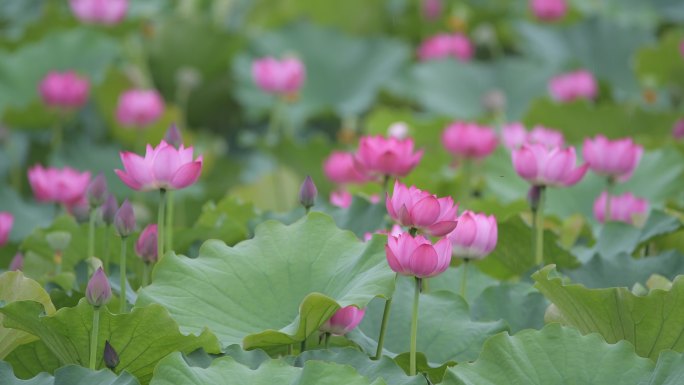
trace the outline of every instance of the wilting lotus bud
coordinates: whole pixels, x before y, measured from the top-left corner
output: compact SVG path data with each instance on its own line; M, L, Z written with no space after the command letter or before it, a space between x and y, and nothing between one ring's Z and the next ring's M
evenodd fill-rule
M71 234L67 232L63 231L55 231L46 235L46 239L49 245L53 252L60 253L64 251L69 246L71 239Z
M305 180L301 186L299 196L300 202L307 210L314 205L317 194L317 189L313 181L310 176L307 176Z
M150 224L142 231L135 245L135 250L145 263L155 263L158 259L158 252L157 248L158 232L157 224Z
M102 173L99 173L91 182L88 186L87 190L87 194L88 200L90 207L97 207L103 204L107 196L107 182Z
M125 200L121 206L117 211L114 220L114 224L118 234L123 238L128 236L134 231L136 222L134 212L132 207L128 200Z
M106 340L104 349L103 358L106 367L110 369L110 370L114 370L118 365L120 360L118 355L116 351L109 342L110 341Z
M86 292L86 298L90 304L96 308L106 304L110 301L112 294L111 288L107 278L102 268L98 268L96 272L91 277L87 285Z
M101 208L102 219L107 225L111 225L114 221L116 213L118 209L118 203L116 198L113 194L109 194Z
M165 141L170 145L174 147L179 148L183 143L182 136L179 129L175 123L171 124L164 137L164 141Z
M19 252L15 254L15 255L11 261L9 267L9 271L19 271L23 270L24 262L24 258L22 253Z

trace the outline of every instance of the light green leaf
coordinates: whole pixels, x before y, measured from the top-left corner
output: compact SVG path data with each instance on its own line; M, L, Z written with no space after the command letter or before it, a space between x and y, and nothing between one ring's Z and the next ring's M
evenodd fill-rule
M519 282L513 283L503 282L498 285L487 287L472 304L471 311L473 318L478 321L491 321L504 320L509 326L512 334L526 328L539 329L544 326L544 314L548 304L543 295L526 282Z
M0 361L0 379L3 379L2 385L138 385L140 384L135 377L126 372L122 373L118 376L105 368L96 372L83 367L74 365L68 365L57 370L54 377L46 373L40 373L35 377L28 380L22 380L14 377L14 373L11 366L7 363Z

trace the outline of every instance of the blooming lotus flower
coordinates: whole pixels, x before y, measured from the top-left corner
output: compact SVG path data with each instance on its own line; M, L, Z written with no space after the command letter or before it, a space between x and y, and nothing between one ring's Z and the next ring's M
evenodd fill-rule
M549 148L540 144L525 144L517 150L512 151L512 160L514 168L518 175L532 184L538 186L570 186L575 184L581 180L588 168L588 163L576 168L576 153L574 147L563 148L559 147Z
M266 57L254 61L252 65L252 75L255 82L259 88L266 92L283 96L288 95L296 94L301 88L305 78L305 68L303 63L298 59L294 57L287 57L281 60L276 59L272 57Z
M107 277L100 266L90 279L87 285L86 292L86 298L93 307L98 308L103 305L105 305L110 301L112 294L111 288L109 283Z
M564 138L562 133L558 131L541 126L535 126L529 133L521 123L512 123L502 127L502 136L505 147L511 150L515 149L521 146L525 143L537 143L542 144L550 148L564 146Z
M488 215L477 213L470 211L464 211L458 219L458 226L446 237L450 240L453 249L452 252L454 257L469 259L482 259L494 250L497 243L498 231L496 219L493 215Z
M416 188L415 186L407 187L395 180L394 190L391 196L388 194L386 200L386 206L388 213L392 219L404 226L422 229L432 236L443 236L449 233L456 227L458 206L454 204L453 199L449 197L438 198L434 195Z
M423 149L414 153L414 143L411 138L399 139L393 137L385 138L380 135L375 136L365 136L360 139L359 147L354 157L355 163L357 167L365 170L369 173L381 176L390 176L401 177L406 175L417 166L423 154Z
M330 199L330 203L335 206L342 208L346 208L350 207L353 199L352 194L345 190L335 191L331 192Z
M52 168L45 168L40 165L36 165L28 170L28 179L36 199L41 202L48 202L61 203L67 206L71 206L85 199L86 190L90 182L91 173L87 172L80 172L68 167L62 169Z
M346 334L355 328L362 320L365 314L365 310L352 305L341 308L329 319L320 327L321 331L341 336Z
M684 119L681 119L676 122L675 123L672 130L672 134L674 138L679 140L680 139L684 138Z
M8 270L11 271L19 271L23 270L24 266L24 257L22 253L18 252L14 255L14 256L10 263Z
M481 159L491 154L496 147L498 140L496 134L492 128L471 123L461 122L454 122L445 129L442 135L442 144L451 154L456 156L475 159Z
M563 18L567 12L567 8L566 0L530 0L529 5L532 12L538 19L545 21L555 21Z
M14 221L14 217L11 213L7 212L0 212L0 247L6 244L13 226Z
M552 97L556 100L562 102L570 102L579 99L593 99L597 96L598 90L598 86L593 74L585 70L581 70L559 75L551 79L549 83L549 90Z
M446 58L452 56L461 61L469 61L472 57L474 53L474 49L470 41L466 36L459 33L453 34L439 34L425 40L418 49L418 56L422 61Z
M407 233L403 233L396 237L389 235L387 245L385 246L388 263L391 269L401 275L414 276L420 278L426 278L433 277L442 273L448 268L451 260L452 248L450 241L446 238L442 238L434 245L427 239L419 235L414 237Z
M169 190L182 189L196 182L200 175L202 166L202 155L193 161L193 147L186 148L182 145L177 149L163 141L155 148L148 144L146 148L146 152L144 158L132 152L120 152L124 170L115 170L115 172L126 185L135 190L144 191L149 191L162 189Z
M336 183L342 184L353 183L364 183L370 180L369 176L357 168L358 165L354 162L354 154L345 152L334 151L325 161L323 166L324 172L327 178Z
M649 204L646 199L638 198L629 192L618 196L609 196L605 191L595 200L593 208L594 215L599 222L604 223L606 220L606 208L607 204L606 200L610 197L610 212L608 220L613 221L625 222L632 225L642 223L646 219L649 209Z
M428 20L433 21L439 18L442 14L443 6L442 0L421 0L421 9L423 17Z
M150 125L157 121L163 114L165 107L164 101L160 94L155 90L133 89L124 92L120 95L116 111L116 118L119 123L124 126L142 128Z
M157 224L150 224L144 228L135 244L135 250L138 256L140 256L145 263L155 263L158 259L158 252L157 248L158 232Z
M589 165L589 168L597 174L614 178L620 181L625 181L629 179L638 165L643 153L643 147L634 143L631 138L620 139L611 141L602 135L598 135L593 139L585 139L582 151L584 159Z
M76 109L82 106L86 103L88 98L90 85L88 79L80 76L73 71L59 72L51 71L41 80L38 89L44 104L50 107L68 110Z
M111 25L117 24L125 18L128 6L128 0L70 0L69 3L72 11L77 18L83 22L96 24Z

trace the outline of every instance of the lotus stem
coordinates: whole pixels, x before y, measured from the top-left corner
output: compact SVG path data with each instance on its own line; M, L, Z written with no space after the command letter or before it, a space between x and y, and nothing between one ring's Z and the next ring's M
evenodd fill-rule
M88 257L95 257L95 228L96 216L97 212L96 208L91 208L90 213L89 219L88 242Z
M127 290L126 285L126 264L127 242L127 237L122 237L121 243L120 264L120 305L119 312L123 315L126 311L126 294Z
M92 371L96 369L96 358L98 342L99 329L100 307L94 307L93 316L93 321L91 333L90 344L90 352L89 367Z
M542 267L544 262L543 258L544 216L545 192L545 186L540 186L539 191L539 201L537 209L534 214L533 225L535 233L534 240L535 238L535 261L537 266Z
M164 221L165 217L166 195L166 189L160 189L160 197L159 202L157 223L158 235L157 244L158 256L158 260L161 260L164 256L164 232L165 234L164 228L165 223Z
M418 310L420 293L421 283L421 278L415 277L415 286L413 304L411 327L410 346L410 362L409 375L414 376L416 375L416 359L417 341L418 319Z
M110 229L109 225L105 224L104 229L104 235L103 246L104 250L102 255L103 257L103 268L105 272L109 272L110 249L110 233Z
M386 300L381 323L381 326L376 353L374 360L379 360L382 356L387 325L392 304L392 297Z
M469 258L464 258L462 278L460 291L461 295L465 300L466 297L466 290L467 276L467 272L469 264Z
M609 222L609 221L611 217L611 192L614 185L614 181L612 177L608 177L607 180L606 191L605 189L606 195L606 200L604 216L604 225Z
M174 191L167 191L167 209L166 216L165 239L165 250L173 250L173 237L174 215Z

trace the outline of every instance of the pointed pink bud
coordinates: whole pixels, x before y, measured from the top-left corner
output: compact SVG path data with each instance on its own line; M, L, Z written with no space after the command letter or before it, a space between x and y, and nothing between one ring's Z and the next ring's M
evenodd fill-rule
M14 217L11 213L7 212L0 212L0 247L6 244L13 226L14 221Z
M108 194L108 195L104 203L101 207L101 211L102 219L107 225L111 225L114 222L115 216L119 206L116 197L112 194Z
M89 303L96 308L106 304L110 301L112 294L111 288L109 283L107 277L100 266L90 279L87 285L86 292L86 297Z
M23 270L24 264L24 257L22 253L18 252L14 255L14 256L9 266L9 271L19 271Z
M171 124L164 137L164 141L165 141L172 146L178 148L183 144L182 136L180 131L175 123Z
M315 203L316 198L318 193L317 189L311 177L307 176L302 184L300 188L299 197L300 202L307 210L312 207Z
M158 259L157 243L158 237L158 229L157 224L150 224L142 231L135 245L135 250L138 256L140 256L145 263L155 263Z
M100 173L92 180L87 189L87 196L90 207L97 207L103 204L107 196L108 192L106 179L102 173Z
M121 206L117 211L114 219L114 223L117 233L123 238L127 237L133 232L135 228L136 222L134 211L132 205L126 199Z
M341 308L328 320L320 327L320 330L335 335L344 335L356 328L363 318L365 314L365 309L360 309L354 305Z

